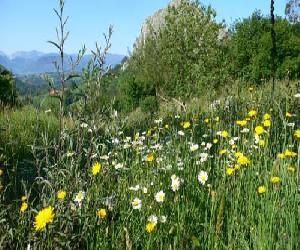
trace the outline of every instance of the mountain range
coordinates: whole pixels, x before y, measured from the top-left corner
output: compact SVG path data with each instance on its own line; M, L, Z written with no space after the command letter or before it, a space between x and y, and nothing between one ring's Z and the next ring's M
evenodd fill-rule
M13 54L9 56L4 53L5 52L0 51L0 64L7 68L15 74L25 75L30 74L38 74L48 72L55 72L56 70L53 62L59 61L59 54L55 53L45 53L37 51L20 51ZM109 65L114 66L121 63L124 57L123 55L113 54L107 54L106 61L106 65L109 66ZM75 54L65 54L65 67L66 71L71 70L70 58L76 59L77 55ZM92 55L85 55L82 59L76 70L80 70L87 65L88 62Z

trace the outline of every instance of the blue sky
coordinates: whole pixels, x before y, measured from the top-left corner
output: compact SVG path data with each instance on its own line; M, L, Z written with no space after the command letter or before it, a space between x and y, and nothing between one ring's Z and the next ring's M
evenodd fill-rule
M66 53L75 53L84 43L88 49L93 49L95 41L103 42L103 32L106 32L110 24L114 25L111 53L127 55L128 48L130 51L134 42L138 35L143 22L146 17L153 14L158 9L164 7L168 4L169 0L66 0L65 9L65 15L70 16L67 27L70 32L69 38L66 44ZM58 7L58 0L0 0L1 31L0 50L8 54L18 51L23 51L36 50L44 52L55 52L55 49L45 41L55 39L55 28L57 24L57 20L53 11L53 7ZM249 16L255 9L259 9L265 14L269 13L270 0L202 0L201 2L206 5L210 4L217 10L217 20L225 19L226 23L232 23L235 19ZM283 16L285 4L286 0L276 0L275 10L277 15Z

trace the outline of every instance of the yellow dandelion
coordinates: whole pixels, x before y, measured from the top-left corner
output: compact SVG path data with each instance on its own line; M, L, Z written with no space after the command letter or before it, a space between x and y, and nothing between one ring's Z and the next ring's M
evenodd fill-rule
M250 164L250 160L245 156L243 155L239 157L238 156L237 163L240 165L246 165Z
M286 149L284 153L285 156L288 157L293 157L297 156L297 153L294 152L287 149Z
M219 151L219 155L222 155L226 153L226 149L222 149Z
M96 214L97 214L98 217L102 219L106 217L107 215L106 209L102 208L100 209L98 209Z
M155 229L156 223L152 222L150 222L146 224L146 230L149 234L150 233Z
M264 120L263 122L263 126L266 127L270 127L271 125L271 120Z
M189 121L184 121L186 122L183 122L182 126L185 130L186 129L190 128L191 124Z
M238 158L244 155L242 154L244 153L242 153L238 151L238 152L235 153L235 157Z
M248 116L251 117L255 117L257 113L257 111L253 109L254 110L251 110L248 112Z
M260 145L261 146L265 146L265 140L261 139L258 141L259 146Z
M266 187L262 185L263 186L259 186L257 190L258 193L261 194L265 193L266 191Z
M300 138L300 129L296 129L298 130L295 130L294 135L296 138Z
M44 208L38 212L38 213L35 218L34 225L35 230L38 231L39 231L45 228L47 224L52 223L55 215L54 212L54 208L51 206L47 206L49 207Z
M229 167L227 168L226 169L226 174L230 176L234 174L235 172L235 168Z
M287 170L290 172L294 173L296 170L296 168L292 165L291 165L287 167Z
M210 119L209 118L205 118L204 121L205 123L209 123Z
M258 136L259 135L263 134L265 130L264 129L262 126L256 126L255 128L255 132Z
M213 144L217 144L218 143L218 139L213 139Z
M26 197L25 195L21 197L21 201L24 202L27 200L27 195Z
M151 162L155 159L154 153L153 152L149 152L151 153L148 153L146 157L146 161Z
M66 194L67 193L63 190L59 190L57 193L57 197L59 200L63 200L65 198Z
M285 157L285 154L283 153L278 153L277 156L277 158L282 159L286 158Z
M97 161L93 163L92 168L91 170L93 175L95 176L100 172L101 168L101 164Z
M169 129L169 125L167 123L165 126L165 129Z
M288 112L286 112L286 117L288 118L292 117L292 114Z
M23 213L27 210L28 206L27 202L22 202L20 209L20 212Z
M280 182L280 177L276 176L272 176L270 180L271 180L271 183L276 184Z
M270 114L266 113L263 115L263 119L266 120L270 120L271 118Z
M247 124L247 120L238 120L237 119L236 124L243 127L244 126Z
M225 130L223 130L220 135L221 137L226 138L228 137L229 133Z

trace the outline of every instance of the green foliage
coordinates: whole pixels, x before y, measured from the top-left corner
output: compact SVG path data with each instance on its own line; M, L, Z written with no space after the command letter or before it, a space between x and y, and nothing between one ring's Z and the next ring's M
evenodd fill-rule
M271 56L272 44L270 30L271 32L271 26L269 18L262 16L260 12L254 12L252 16L236 23L232 32L232 37L230 43L230 51L232 59L231 70L232 74L236 77L242 77L249 81L259 82L270 79L272 75L272 63ZM276 67L276 74L279 79L287 77L294 79L299 77L300 67L299 61L300 49L300 37L297 31L299 24L291 24L287 21L281 18L277 17L275 21L276 43L277 48Z
M158 102L156 97L154 96L149 96L145 97L141 102L140 105L141 109L143 112L152 114L158 110Z
M0 104L9 105L13 105L17 104L17 96L15 80L14 81L13 76L11 72L10 72L1 65L0 66Z

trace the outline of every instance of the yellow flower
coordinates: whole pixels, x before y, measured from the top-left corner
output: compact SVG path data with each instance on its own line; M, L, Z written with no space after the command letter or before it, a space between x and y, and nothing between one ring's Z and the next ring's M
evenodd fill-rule
M215 144L218 143L218 139L213 139L213 143Z
M289 165L291 166L288 166L287 170L290 172L295 172L296 170L296 169L293 165Z
M287 149L286 149L284 153L285 156L288 157L294 157L298 154L294 152Z
M26 197L25 195L21 197L21 201L24 202L27 200L27 195Z
M92 166L92 170L91 170L93 175L95 176L100 172L101 168L101 164L97 161L95 162L94 162Z
M205 118L204 121L205 123L209 123L209 118Z
M150 137L152 133L152 129L150 129L148 130L146 135L149 137Z
M277 158L282 159L286 158L285 157L285 154L283 153L278 153L277 156Z
M276 184L280 182L280 177L276 176L272 176L271 178L271 182L274 184Z
M244 153L238 152L236 152L235 155L236 158L238 158L244 155L242 154Z
M154 158L154 153L150 152L151 153L148 153L146 157L146 161L151 162L153 161L155 157Z
M240 126L245 126L247 124L247 120L238 120L237 119L236 124Z
M22 202L20 209L20 212L23 213L27 210L28 206L29 205L25 202Z
M66 194L67 193L63 190L59 190L57 193L57 197L59 200L63 200L65 198Z
M300 129L296 129L298 130L295 130L294 135L296 138L300 138Z
M3 170L1 168L0 170L0 176L4 175L3 174Z
M259 186L257 190L258 193L261 194L266 192L266 187L264 186Z
M106 217L107 215L106 209L102 208L100 209L98 209L97 212L97 216L102 219Z
M261 138L258 142L259 145L261 146L265 146L265 141L262 139Z
M271 125L271 120L264 120L263 122L263 126L266 127L270 127Z
M215 119L216 122L219 122L220 120L219 116L218 118L217 116Z
M182 126L184 129L188 129L191 125L192 124L188 121L185 121Z
M219 155L222 155L226 153L226 149L222 149L219 151Z
M270 114L266 113L263 115L263 119L266 120L270 120L271 118Z
M38 231L39 231L45 228L47 224L52 223L55 215L54 212L54 208L51 206L47 206L49 207L44 208L38 212L38 213L35 218L34 225L35 230Z
M150 222L146 224L146 230L149 234L150 233L155 229L156 223L152 222Z
M169 129L169 125L167 123L165 126L166 129Z
M258 136L259 135L263 134L265 130L264 129L262 126L256 126L255 128L255 132Z
M257 111L253 109L254 110L251 110L248 112L248 116L251 117L255 117L257 113Z
M227 138L229 134L228 133L226 130L223 130L220 135L221 137L226 138Z
M231 176L232 175L234 174L235 170L235 168L229 167L226 169L226 174Z
M286 112L286 117L289 117L287 118L292 117L292 114L288 112Z
M246 156L242 155L243 156L238 157L237 162L239 165L247 165L251 162L250 161Z

